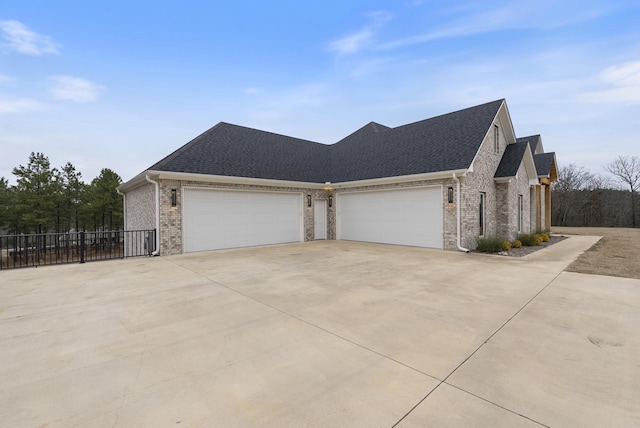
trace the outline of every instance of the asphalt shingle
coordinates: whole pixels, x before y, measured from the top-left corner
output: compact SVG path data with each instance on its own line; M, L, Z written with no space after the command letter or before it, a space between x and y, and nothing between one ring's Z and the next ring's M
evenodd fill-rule
M517 173L529 143L528 141L521 141L513 144L507 145L504 152L499 165L493 178L498 178L515 177Z
M543 153L534 155L534 160L536 168L537 173L539 177L549 177L551 174L551 170L555 156L555 152L551 152L547 153Z
M392 128L372 122L333 145L328 145L225 123L218 124L149 168L151 170L322 183L327 182L340 182L463 169L469 168L486 134L504 101L503 99L398 127Z

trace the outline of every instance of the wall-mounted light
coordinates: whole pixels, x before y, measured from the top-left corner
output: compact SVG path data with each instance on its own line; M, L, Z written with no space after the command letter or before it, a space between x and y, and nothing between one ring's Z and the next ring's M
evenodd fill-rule
M311 194L307 194L307 206L310 207L312 206L312 198Z
M453 187L448 187L448 194L447 192L448 198L448 203L453 203Z
M172 207L176 207L177 205L177 189L171 189L171 205Z
M333 197L334 196L330 195L328 197L328 203L329 207L332 207L333 203Z

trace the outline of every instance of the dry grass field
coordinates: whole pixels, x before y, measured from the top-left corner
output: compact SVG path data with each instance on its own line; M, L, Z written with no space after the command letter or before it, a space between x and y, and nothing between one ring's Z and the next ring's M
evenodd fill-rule
M595 274L640 279L640 228L590 228L568 227L552 227L552 232L556 234L602 236L602 239L582 255L567 268L568 271L591 274Z

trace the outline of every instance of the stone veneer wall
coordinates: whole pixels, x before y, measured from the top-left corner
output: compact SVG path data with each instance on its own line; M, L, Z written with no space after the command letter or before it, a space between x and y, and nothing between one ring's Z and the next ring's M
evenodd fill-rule
M155 186L147 183L127 192L125 196L126 209L125 230L131 231L140 230L148 230L155 229ZM138 253L145 247L145 237L141 234L127 234L125 237L125 255Z
M127 192L125 197L126 203L126 209L125 230L147 230L155 228L155 186L151 184L145 184Z

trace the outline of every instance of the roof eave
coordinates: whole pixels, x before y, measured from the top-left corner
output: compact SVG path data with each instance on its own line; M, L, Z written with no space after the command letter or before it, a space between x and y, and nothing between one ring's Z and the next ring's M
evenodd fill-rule
M126 193L128 191L147 183L146 178L149 171L144 171L126 182L119 185L116 189L117 191Z
M441 171L417 174L389 177L385 177L352 181L336 183L331 184L336 189L343 188L347 188L364 186L381 185L395 183L400 183L451 178L454 174L459 177L465 175L470 169L459 169L455 170Z
M155 179L159 179L203 182L216 183L241 184L246 185L255 185L301 188L322 188L326 185L325 183L307 182L247 177L215 175L191 173L166 171L147 171L147 174L151 176Z

